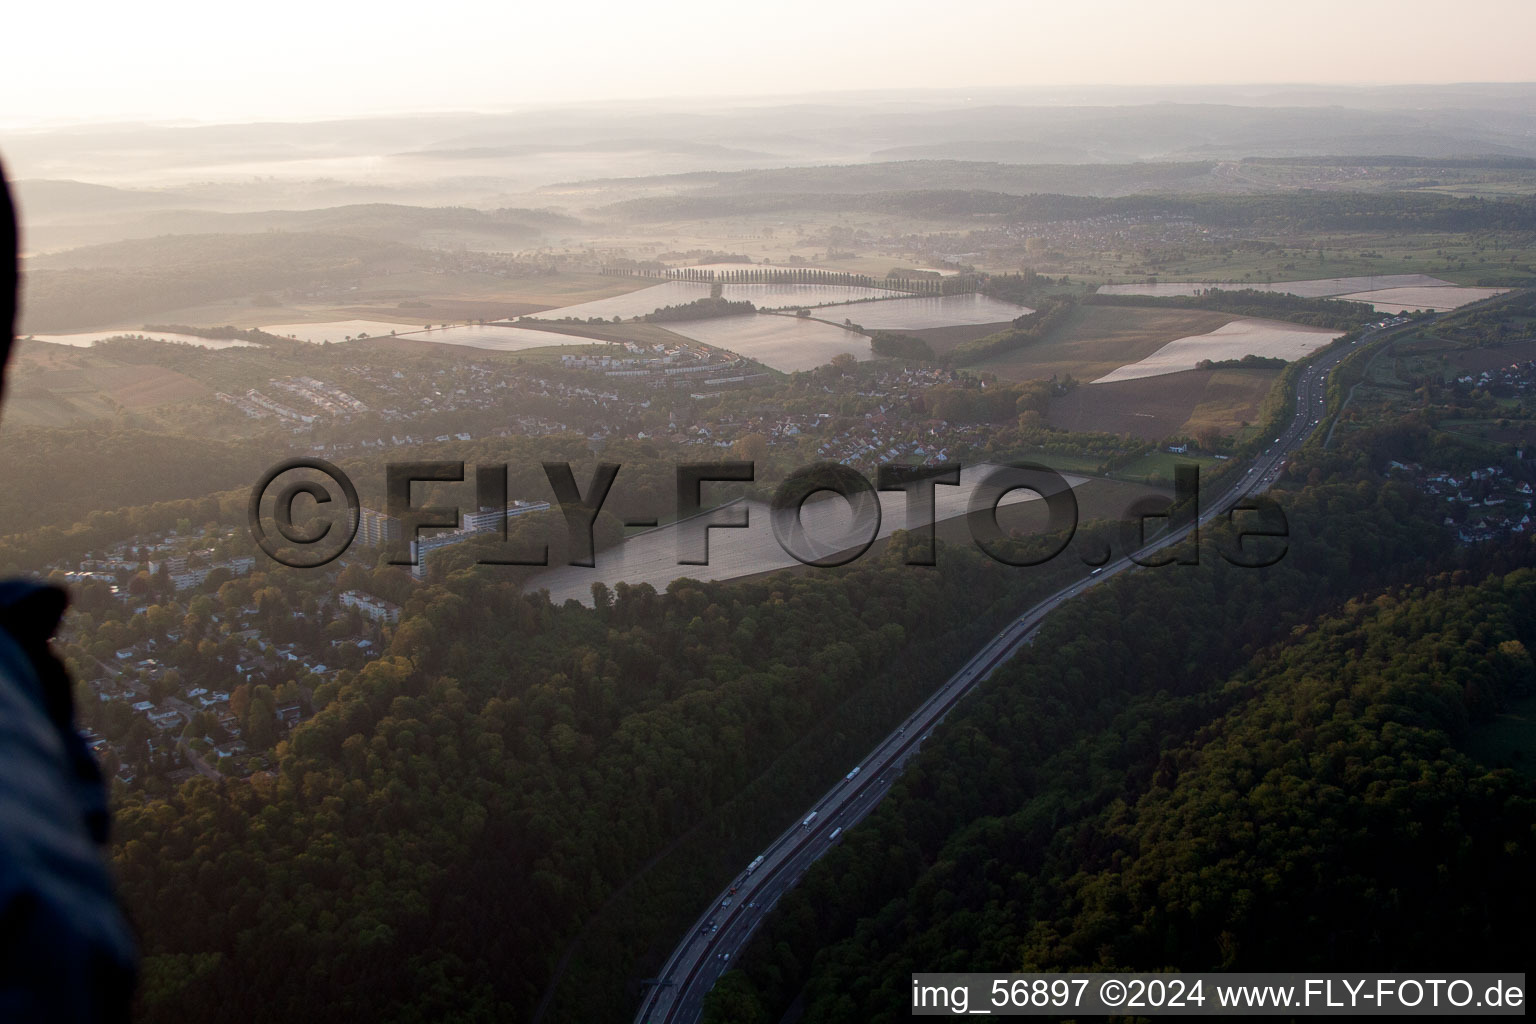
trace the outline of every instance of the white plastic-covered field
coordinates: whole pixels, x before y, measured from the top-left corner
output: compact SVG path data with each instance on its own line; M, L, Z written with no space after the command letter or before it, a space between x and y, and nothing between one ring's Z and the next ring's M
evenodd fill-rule
M1393 314L1415 310L1447 311L1500 294L1508 289L1484 287L1439 286L1435 287L1395 287L1345 294L1337 297L1345 300L1369 302L1379 312Z
M1175 339L1139 361L1123 366L1091 382L1096 384L1144 378L1195 369L1200 361L1238 359L1249 354L1288 360L1302 358L1340 336L1341 332L1260 319L1246 318L1232 321L1207 334Z
M744 316L722 316L704 320L688 320L667 324L668 329L687 338L730 351L787 373L813 369L826 363L845 352L857 359L869 359L873 357L867 336L801 317L775 315L768 313L749 313Z
M212 339L171 332L136 329L121 329L86 333L64 334L40 334L27 336L30 340L76 347L92 347L96 342L121 337L138 337L161 342L183 344L212 349L254 346L253 342L236 339Z
M604 344L601 341L576 335L524 328L491 325L479 326L466 325L417 332L410 336L412 340L439 344L456 345L496 351L521 351L556 346L591 344Z
M869 330L911 330L955 326L1003 323L1034 311L1030 308L974 294L896 298L818 308L815 316L836 321L849 320Z

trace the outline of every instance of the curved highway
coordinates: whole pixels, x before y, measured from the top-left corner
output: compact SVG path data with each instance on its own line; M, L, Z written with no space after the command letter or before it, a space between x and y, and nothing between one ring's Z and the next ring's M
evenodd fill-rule
M1093 571L1030 608L980 649L915 712L777 838L720 893L677 946L643 998L635 1024L692 1024L700 1019L703 998L784 892L795 884L812 863L876 805L933 728L974 687L1030 640L1045 616L1089 587L1136 567L1151 554L1187 538L1193 525L1188 523ZM1297 382L1297 404L1292 420L1243 474L1229 478L1212 495L1201 494L1200 525L1226 513L1237 501L1268 489L1278 477L1289 454L1317 427L1325 412L1327 377L1346 356L1394 331L1395 325L1366 331L1354 343L1316 356Z

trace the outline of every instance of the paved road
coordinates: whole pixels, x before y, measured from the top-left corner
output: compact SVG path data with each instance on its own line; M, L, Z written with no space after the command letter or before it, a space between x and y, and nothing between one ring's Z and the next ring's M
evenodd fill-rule
M1047 614L1090 587L1138 566L1132 556L1125 556L1096 569L1032 607L979 650L916 711L763 851L761 862L734 880L728 891L720 893L673 952L640 1006L635 1024L691 1024L700 1018L703 998L783 893L799 881L810 865L876 805L936 724L973 688L1029 641ZM1238 500L1267 490L1278 477L1288 456L1315 429L1325 410L1327 377L1349 353L1395 330L1369 331L1350 346L1318 356L1298 380L1296 410L1290 423L1242 473L1210 494L1201 494L1199 523L1203 524L1225 514ZM1133 556L1141 560L1186 538L1193 527L1187 524L1148 543Z

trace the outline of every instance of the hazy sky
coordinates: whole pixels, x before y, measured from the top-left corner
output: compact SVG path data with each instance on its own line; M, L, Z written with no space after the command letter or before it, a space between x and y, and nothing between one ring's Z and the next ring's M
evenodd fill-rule
M285 118L442 109L494 109L575 101L684 95L702 98L872 88L949 88L1070 84L1339 83L1420 83L1526 81L1536 79L1536 3L1531 0L1066 0L928 0L711 0L510 2L267 0L257 4L147 0L15 0L7 5L7 59L0 64L0 123L146 117L155 120Z

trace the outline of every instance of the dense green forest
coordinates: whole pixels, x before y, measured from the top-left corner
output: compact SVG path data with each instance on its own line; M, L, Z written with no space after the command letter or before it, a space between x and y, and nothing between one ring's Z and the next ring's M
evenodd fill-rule
M59 530L105 516L117 517L120 509L175 499L199 500L210 492L249 486L275 458L271 445L155 432L110 421L96 426L61 429L19 429L10 431L10 443L0 450L0 479L23 482L0 489L0 521L16 532L37 528ZM45 546L30 553L46 558L53 552Z
M923 363L936 361L936 357L927 341L913 335L890 331L877 331L871 338L871 352L877 356L900 359L906 361Z
M565 943L636 871L768 772L787 816L919 699L1006 615L1074 570L1066 558L1034 572L1008 571L973 552L955 552L942 573L906 567L900 542L867 567L722 585L678 581L660 595L647 586L598 591L595 610L519 594L504 576L471 571L411 593L382 658L315 689L316 716L278 748L275 774L220 786L194 779L172 800L124 807L119 816L117 866L127 902L145 928L145 1021L199 1019L237 1005L250 1020L305 1020L315 1006L361 1020L526 1019ZM642 908L650 931L642 948L588 938L611 957L565 995L560 1020L614 1019L623 1014L635 956L664 950L692 906L688 896ZM735 868L738 853L729 847L689 862L687 890L713 884ZM756 844L780 823L753 816L735 822L741 843Z
M1474 730L1536 686L1529 646L1536 636L1536 558L1524 537L1503 548L1454 551L1432 524L1425 498L1404 485L1373 485L1359 454L1299 459L1289 496L1293 543L1286 560L1259 574L1211 564L1186 573L1143 573L1092 592L1047 621L1034 645L949 718L886 802L793 890L709 999L706 1021L772 1022L798 997L809 1021L905 1020L910 972L927 970L1423 968L1509 962L1533 910L1529 864L1536 791L1528 777L1478 762L1465 752Z
M724 316L750 314L756 312L756 306L750 301L737 301L727 300L717 295L712 295L687 303L663 307L644 315L641 319L647 322L676 322Z
M1288 360L1278 357L1267 357L1255 355L1251 353L1239 358L1218 360L1202 359L1196 365L1196 369L1202 370L1217 369L1256 369L1261 368L1280 369L1287 365Z
M1090 966L1207 967L1340 962L1327 951L1351 950L1365 966L1412 966L1449 933L1469 958L1509 940L1530 904L1523 873L1536 812L1528 782L1456 752L1472 728L1533 685L1531 545L1469 552L1452 546L1426 496L1405 484L1377 482L1369 450L1299 456L1283 498L1292 529L1291 554L1266 571L1233 569L1212 553L1198 566L1139 573L1094 590L1049 619L1035 643L949 718L881 807L782 901L744 962L710 997L713 1021L771 1021L803 991L811 1020L877 1020L903 1015L910 970ZM126 805L120 814L117 865L127 900L145 926L144 1020L198 1019L238 1005L245 1020L309 1019L314 1010L382 1020L527 1019L574 940L576 952L553 992L550 1021L620 1020L707 893L908 710L1005 616L1054 586L1066 560L1021 574L946 548L941 574L903 566L901 540L881 555L836 572L597 591L593 610L519 594L506 577L468 569L421 589L352 567L343 582L398 596L405 610L379 659L315 688L316 716L278 747L276 771L246 783L191 781L173 799Z

